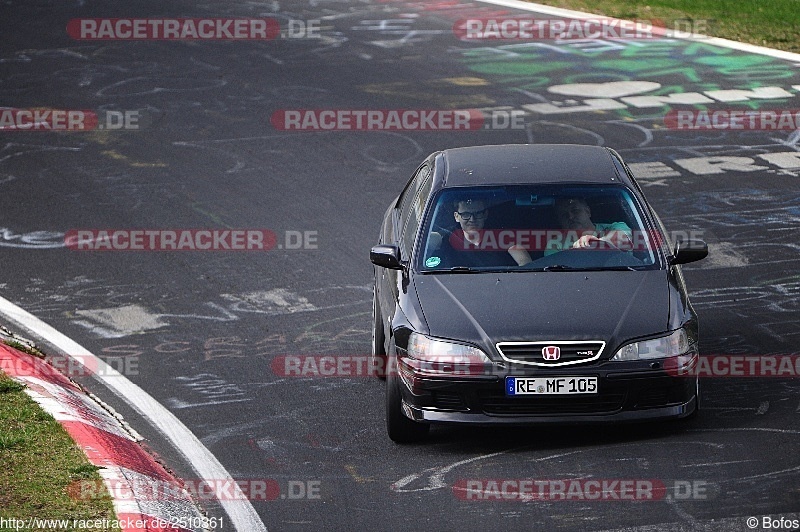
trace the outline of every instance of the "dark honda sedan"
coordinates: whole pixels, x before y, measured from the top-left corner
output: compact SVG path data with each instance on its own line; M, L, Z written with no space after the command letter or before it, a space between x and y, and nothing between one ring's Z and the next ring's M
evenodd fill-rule
M451 149L432 154L422 163L384 217L379 242L369 253L375 268L373 308L373 362L386 376L386 421L390 439L407 443L425 437L432 422L500 424L614 422L687 417L698 409L699 387L693 371L698 359L698 320L688 298L680 265L706 257L708 248L702 240L670 239L623 160L615 151L603 147L572 145L505 145Z

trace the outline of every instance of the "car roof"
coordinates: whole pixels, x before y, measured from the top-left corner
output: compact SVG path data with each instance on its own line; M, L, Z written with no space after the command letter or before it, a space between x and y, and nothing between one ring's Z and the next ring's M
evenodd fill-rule
M512 144L468 147L443 150L442 154L446 167L442 187L449 187L473 185L540 183L619 183L621 178L608 149L597 146L562 144Z

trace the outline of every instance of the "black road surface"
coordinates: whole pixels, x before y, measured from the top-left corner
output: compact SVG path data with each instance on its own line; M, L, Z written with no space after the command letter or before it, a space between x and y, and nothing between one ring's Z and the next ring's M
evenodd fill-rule
M604 428L490 429L435 427L425 445L399 446L389 441L384 431L383 382L366 376L318 376L284 375L286 357L331 355L358 360L369 353L372 266L367 258L383 212L425 155L443 148L480 144L568 142L611 146L628 161L669 230L690 232L710 243L710 258L684 269L701 325L702 354L756 358L795 353L800 342L798 253L800 155L797 130L674 130L664 123L668 111L797 109L800 76L793 62L695 42L662 39L462 41L452 31L457 20L523 13L487 3L317 0L299 1L5 0L0 7L0 107L87 110L138 117L139 130L105 128L87 132L0 131L0 295L43 319L125 372L129 378L175 413L237 478L275 480L283 497L252 503L269 530L606 530L747 530L746 517L785 516L800 509L800 389L794 368L777 377L705 377L701 414L690 421ZM273 40L77 40L66 33L69 20L85 18L275 18L285 34ZM64 247L70 230L260 229L274 232L278 245L270 251L87 251ZM286 110L427 110L484 109L487 127L476 130L285 130L275 124ZM533 481L606 480L610 495L592 501L566 490L568 500L506 500L488 481ZM176 471L191 479L192 471L116 398L98 388L94 390L123 411ZM655 500L612 500L623 480L644 481L657 488ZM210 513L225 517L217 506L206 501Z

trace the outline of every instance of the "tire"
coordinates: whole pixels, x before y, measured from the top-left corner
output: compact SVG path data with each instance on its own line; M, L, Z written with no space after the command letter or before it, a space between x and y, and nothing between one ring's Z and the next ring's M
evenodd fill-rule
M696 403L695 410L684 419L688 421L689 420L693 420L697 418L699 414L701 407L701 387L699 377L696 377Z
M426 423L419 423L411 420L404 415L402 411L402 400L400 390L400 384L399 376L392 374L387 377L386 384L386 426L389 438L393 441L401 444L418 442L424 440L429 432L430 425Z
M376 290L373 286L372 317L373 321L372 336L372 368L379 368L375 373L378 378L382 380L386 380L387 366L387 359L385 347L385 335L383 329L381 316L377 304Z
M697 394L696 408L695 412L696 412L700 411L702 403L701 394L702 394L702 390L701 383L699 378L698 376L696 387L696 396Z

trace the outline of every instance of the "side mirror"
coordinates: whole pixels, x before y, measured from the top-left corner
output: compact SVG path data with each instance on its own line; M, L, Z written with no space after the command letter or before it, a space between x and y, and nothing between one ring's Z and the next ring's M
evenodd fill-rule
M686 241L679 241L675 244L674 255L672 262L673 265L681 264L685 264L701 260L708 255L708 246L703 240L688 240Z
M370 255L370 260L374 265L390 269L399 270L403 268L403 267L400 261L400 251L398 246L394 245L378 245L371 248Z

